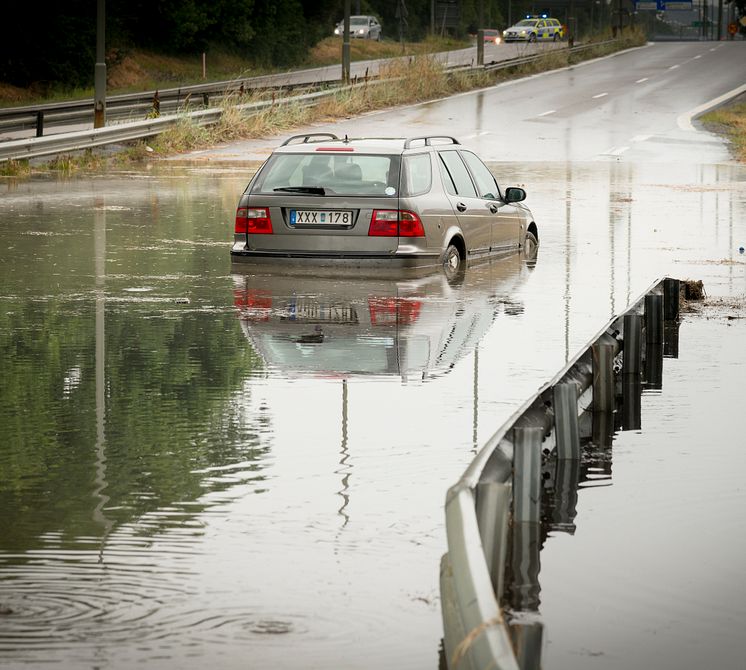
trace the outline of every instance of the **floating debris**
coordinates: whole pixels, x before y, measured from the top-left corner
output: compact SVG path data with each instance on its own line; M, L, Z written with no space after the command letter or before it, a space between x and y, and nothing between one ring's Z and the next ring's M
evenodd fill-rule
M706 294L702 280L686 280L681 283L682 288L681 288L684 300L689 301L699 301L704 300Z

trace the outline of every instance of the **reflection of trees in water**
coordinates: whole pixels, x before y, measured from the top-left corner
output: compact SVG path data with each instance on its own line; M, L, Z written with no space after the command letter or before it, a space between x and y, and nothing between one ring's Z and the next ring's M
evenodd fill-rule
M90 302L83 307L48 302L5 305L0 311L0 364L4 373L0 393L0 429L5 447L0 451L0 541L5 548L31 548L45 532L60 531L70 537L98 536L103 530L92 514L102 494L108 498L104 514L117 525L162 507L196 500L207 491L217 491L262 478L262 460L268 451L259 441L263 418L245 417L240 403L232 401L258 361L237 331L234 314L190 312L178 319L154 317L128 305L127 312L109 310L106 317L105 424L106 486L101 489L96 422L94 308ZM238 465L231 477L209 476L205 468ZM201 506L189 505L189 513L200 512Z

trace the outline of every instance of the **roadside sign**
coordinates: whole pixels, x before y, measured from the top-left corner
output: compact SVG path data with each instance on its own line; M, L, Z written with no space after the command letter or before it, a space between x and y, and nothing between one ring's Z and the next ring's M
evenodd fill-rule
M664 11L692 11L692 0L635 0L635 9L639 11L641 10Z
M735 35L737 31L737 24L732 22L733 23L729 23L728 28L728 33L731 35Z

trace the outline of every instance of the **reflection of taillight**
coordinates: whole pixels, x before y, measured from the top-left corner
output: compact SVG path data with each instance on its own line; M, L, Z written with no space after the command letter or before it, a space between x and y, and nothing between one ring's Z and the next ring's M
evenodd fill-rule
M273 301L270 293L262 290L244 290L238 289L234 291L234 305L241 311L241 317L251 321L268 321L271 311Z
M270 216L267 208L252 208L240 207L236 209L235 228L235 233L240 234L248 233L251 234L272 234L273 232Z
M425 235L423 224L418 216L413 212L405 210L374 210L372 216L368 235L373 236L404 237L424 237Z
M368 301L371 324L375 326L379 326L392 325L397 323L401 325L409 325L417 321L422 304L421 301L407 298L398 298L394 297L384 298L380 298L370 297Z

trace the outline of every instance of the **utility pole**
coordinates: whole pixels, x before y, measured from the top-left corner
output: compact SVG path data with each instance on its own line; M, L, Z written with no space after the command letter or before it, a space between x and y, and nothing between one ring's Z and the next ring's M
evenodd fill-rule
M94 72L94 128L100 128L105 126L106 122L106 74L105 51L105 0L97 0L97 24L96 47L96 60Z
M348 84L350 83L350 18L351 0L344 0L344 14L343 37L342 62L342 79L343 83Z

